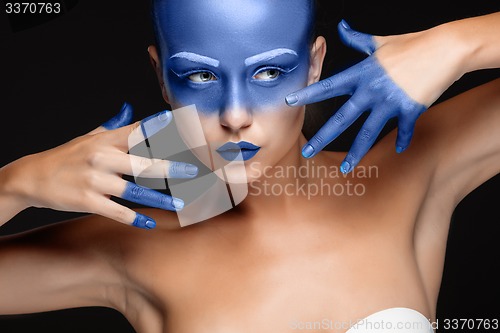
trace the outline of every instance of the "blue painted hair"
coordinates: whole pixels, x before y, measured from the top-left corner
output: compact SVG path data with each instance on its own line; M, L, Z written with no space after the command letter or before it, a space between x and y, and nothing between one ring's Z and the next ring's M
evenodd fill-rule
M150 11L153 27L155 42L158 48L158 52L161 60L161 43L159 41L161 35L159 21L159 9L162 4L170 0L151 0ZM310 40L311 44L313 43L318 34L317 27L317 16L318 0L303 0L306 7L305 8L309 13L311 19L308 21L312 23L309 28ZM278 0L281 1L288 1L286 0ZM190 1L186 0L184 1Z

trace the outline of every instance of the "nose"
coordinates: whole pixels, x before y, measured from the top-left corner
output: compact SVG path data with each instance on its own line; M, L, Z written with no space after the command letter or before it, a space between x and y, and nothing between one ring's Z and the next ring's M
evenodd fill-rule
M244 84L233 81L227 88L225 102L220 112L220 124L225 127L235 132L252 124L253 116L250 105L250 101Z

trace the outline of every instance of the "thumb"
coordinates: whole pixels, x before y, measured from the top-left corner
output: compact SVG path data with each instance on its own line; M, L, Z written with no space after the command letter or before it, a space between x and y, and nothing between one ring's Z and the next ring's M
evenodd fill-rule
M376 44L374 40L373 35L368 34L359 32L354 30L349 26L345 20L341 20L338 25L338 30L341 41L347 46L356 49L356 50L370 55L375 52L376 48Z
M99 133L107 130L111 130L119 128L130 124L132 120L133 116L133 107L125 101L119 113L104 123L100 126L88 133L90 135Z

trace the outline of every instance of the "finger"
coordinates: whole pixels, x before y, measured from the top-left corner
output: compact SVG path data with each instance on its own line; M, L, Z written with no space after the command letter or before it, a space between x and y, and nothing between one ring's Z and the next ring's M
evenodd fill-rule
M144 119L136 124L133 130L129 133L128 138L128 145L129 149L134 146L152 136L157 133L168 125L171 121L173 117L171 111L165 110Z
M351 125L355 122L358 117L368 108L368 104L360 94L355 94L332 116L308 142L302 149L302 154L306 159L314 156L319 152L327 145L334 140Z
M411 140L413 136L416 120L409 117L405 117L401 116L398 120L398 124L396 144L396 152L399 154L406 150L410 144Z
M338 96L349 94L352 94L356 85L359 74L359 70L356 69L356 65L339 73L315 83L312 84L302 89L290 94L285 98L286 102L289 106L300 106L314 103Z
M341 164L340 169L342 173L349 173L360 161L366 154L373 145L388 119L381 118L377 110L373 110L361 128L353 143L349 152L344 160Z
M198 173L198 166L191 164L182 162L157 159L150 159L137 156L129 155L131 157L129 165L132 168L123 173L137 177L150 178L172 178L185 179L194 178Z
M100 126L88 133L90 135L96 134L108 130L119 128L130 124L132 120L133 116L133 109L131 105L125 102L122 107L119 113L112 118L107 121Z
M376 49L376 43L373 35L359 32L354 30L349 26L345 20L341 20L338 25L338 30L341 41L347 46L355 49L356 50L370 55L374 53Z
M140 156L130 155L117 150L115 153L107 153L106 156L99 157L94 159L94 165L100 168L114 173L121 174L132 175L136 177L149 178L194 178L198 173L198 166L188 163L158 159L152 159Z
M103 196L95 200L94 207L96 207L95 212L97 214L111 219L127 225L133 226L144 229L151 229L155 227L156 223L153 219L142 214L136 212L129 208L119 204Z
M152 189L138 185L132 182L126 181L116 176L114 179L109 179L100 189L102 193L106 193L123 199L131 202L150 207L164 209L174 211L180 211L184 206L184 202L178 198L174 198L169 195L161 193Z

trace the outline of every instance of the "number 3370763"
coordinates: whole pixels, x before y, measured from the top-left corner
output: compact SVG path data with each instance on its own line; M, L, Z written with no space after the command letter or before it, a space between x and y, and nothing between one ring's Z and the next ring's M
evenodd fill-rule
M61 3L29 2L7 2L5 5L5 9L7 14L59 14L61 11Z

